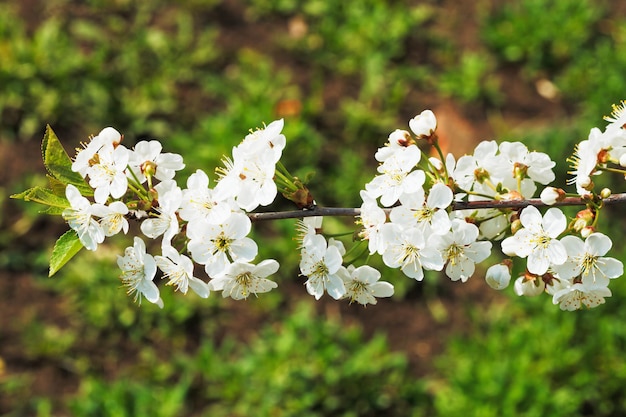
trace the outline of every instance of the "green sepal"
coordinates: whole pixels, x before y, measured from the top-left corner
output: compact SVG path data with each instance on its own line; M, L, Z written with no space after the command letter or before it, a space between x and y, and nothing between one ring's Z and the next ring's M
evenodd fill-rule
M11 195L10 197L14 199L20 199L26 201L30 201L50 206L42 212L44 213L51 214L61 214L65 208L70 207L70 203L65 196L56 194L52 189L36 186L18 194Z
M86 196L93 195L93 190L79 173L72 171L72 161L60 142L58 138L50 126L47 125L42 144L42 153L44 165L52 178L65 185L72 184L77 187L81 195Z
M56 242L50 259L49 277L52 277L57 272L73 257L84 247L80 241L76 231L72 229L63 234Z

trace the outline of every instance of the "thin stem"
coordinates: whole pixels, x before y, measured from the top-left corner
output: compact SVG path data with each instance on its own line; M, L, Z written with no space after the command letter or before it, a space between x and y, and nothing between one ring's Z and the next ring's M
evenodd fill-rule
M449 176L446 165L445 166L446 160L440 147L438 144L438 140L434 142L434 147L436 150L439 156L440 160L443 165L444 175L446 184L449 180Z
M361 212L360 208L324 207L315 207L314 209L308 210L299 210L279 212L251 213L247 214L252 221L259 221L324 216L341 217L339 216L352 217L359 216ZM482 209L493 208L499 209L510 208L523 208L531 205L537 207L547 207L540 199L529 199L527 200L491 200L464 202L454 202L452 205L452 210ZM551 206L583 206L588 204L588 199L577 197L568 197ZM607 198L602 200L602 204L607 205L626 203L626 193L621 193L612 195ZM391 209L389 208L384 210L388 213Z
M598 167L598 170L615 173L617 173L621 175L626 175L626 171L622 169L615 168L609 167Z

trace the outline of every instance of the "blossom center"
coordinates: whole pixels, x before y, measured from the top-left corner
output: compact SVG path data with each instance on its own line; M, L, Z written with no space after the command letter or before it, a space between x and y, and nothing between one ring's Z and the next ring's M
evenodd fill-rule
M130 295L136 292L139 285L144 276L144 270L143 266L136 266L129 269L124 270L120 277L123 284L127 289L127 294ZM138 292L135 297L137 299Z
M420 249L416 246L409 244L405 245L404 250L399 259L401 265L406 265L412 263L416 263L419 259L419 253Z
M322 261L316 263L311 274L313 276L324 279L328 276L329 272L329 270L326 264Z
M463 248L455 244L451 244L446 250L445 255L446 259L448 259L451 264L452 265L456 265L459 260L463 254L464 252Z
M352 302L361 297L362 294L367 293L369 292L367 284L361 281L356 280L352 280L350 291L352 294L351 300Z
M230 245L233 240L225 236L225 235L222 231L218 237L214 240L215 245L218 250L224 252L228 249Z
M543 233L535 235L536 236L531 239L531 243L535 245L535 247L538 247L542 249L546 249L549 245L552 239L550 236L544 233Z
M240 286L241 286L241 292L243 297L247 297L248 295L248 289L252 283L253 277L250 271L237 275L235 278L236 283Z
M596 268L597 262L597 256L594 256L588 253L586 253L582 258L580 265L581 265L581 271L582 275L586 275L593 272Z
M416 210L414 215L418 222L430 221L434 215L436 211L436 209L428 207L425 207L419 210Z

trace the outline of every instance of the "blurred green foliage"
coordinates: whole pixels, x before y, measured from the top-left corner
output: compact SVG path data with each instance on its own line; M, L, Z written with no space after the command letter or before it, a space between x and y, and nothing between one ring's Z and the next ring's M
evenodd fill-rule
M280 326L266 326L256 338L245 344L229 339L218 348L205 341L194 355L172 357L165 361L150 354L143 354L132 369L110 382L91 376L81 381L79 396L69 404L73 416L134 416L147 413L161 417L200 413L213 416L247 416L252 415L301 416L373 416L388 413L395 415L423 415L411 410L415 405L427 405L423 384L413 382L406 369L406 361L402 355L389 352L382 336L365 341L359 329L313 314L310 303L304 303L293 313L282 318Z
M522 62L525 70L529 75L539 72L553 73L578 59L581 52L588 52L592 42L599 35L598 28L606 14L606 2L589 0L524 0L515 2L505 2L492 14L484 17L483 37L488 45L506 62Z
M47 122L70 147L109 124L126 134L126 141L161 138L167 151L183 154L187 167L182 178L199 168L210 171L249 130L283 116L288 144L282 161L296 176L313 176L309 187L323 205L358 206L358 191L373 174L373 152L396 126L406 128L406 119L443 98L459 102L475 113L496 114L515 105L500 70L521 74L521 84L548 78L560 92L552 105L562 106L571 118L538 128L507 131L502 140L519 140L552 156L563 181L572 144L584 138L626 91L626 59L620 56L626 41L626 18L613 11L611 2L526 0L515 2L478 2L475 25L484 44L472 45L445 24L451 11L435 1L422 2L367 0L349 3L295 0L234 2L214 0L155 1L49 0L25 11L18 2L0 1L0 139L4 142L38 141ZM544 297L536 300L516 299L468 310L472 324L437 357L437 372L419 380L410 374L405 353L391 353L382 335L368 338L357 328L312 312L306 303L292 311L290 296L277 291L247 302L245 309L213 295L207 300L163 291L166 310L145 304L139 308L126 297L114 275L115 257L126 243L120 240L117 247L105 245L97 253L80 254L55 281L35 280L36 291L59 300L51 316L32 303L11 329L0 329L0 337L20 342L20 367L34 372L0 375L0 415L54 415L264 415L297 416L416 415L622 415L626 407L620 391L626 377L625 339L619 306L626 289L619 281L608 304L590 312L562 313ZM45 277L45 256L28 235L58 232L28 206L19 222L1 212L0 266L11 273L29 272ZM298 279L296 243L283 237L293 235L292 220L255 227L255 238L270 243L261 246L261 256L279 259L283 267L278 285ZM62 371L78 387L54 396L31 395L38 366ZM434 273L415 291L415 282L391 271L384 278L395 283L398 296L425 298L444 294ZM3 194L17 192L42 179L27 177L1 187L0 204L7 206ZM625 232L620 210L613 210L602 225ZM245 338L223 337L230 328L245 329ZM342 221L328 220L329 231L342 231ZM615 257L626 259L621 242L616 242Z
M508 415L523 416L608 416L623 415L626 411L626 402L623 397L623 387L626 382L626 362L623 358L623 351L626 344L626 332L621 324L625 314L617 303L605 305L598 309L569 314L563 312L546 302L544 296L519 302L474 309L472 316L472 326L466 330L466 335L452 340L445 353L437 362L442 378L434 384L436 415L463 416L471 409L475 415L484 417ZM625 283L613 282L612 291L618 294L626 289ZM620 259L626 258L626 251L622 249L616 256Z

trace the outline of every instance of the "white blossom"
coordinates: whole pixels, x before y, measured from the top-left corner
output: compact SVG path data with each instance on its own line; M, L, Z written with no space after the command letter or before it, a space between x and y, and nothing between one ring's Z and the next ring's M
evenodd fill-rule
M375 155L375 159L381 163L385 161L391 157L397 152L412 145L414 146L416 144L407 130L396 129L389 135L388 140L383 147L377 149Z
M482 141L475 149L473 155L466 155L461 157L457 160L455 169L452 175L459 187L463 190L470 191L474 190L487 179L489 179L498 165L500 159L495 155L498 151L498 144L494 141Z
M155 256L156 265L164 273L163 278L168 279L167 285L171 285L175 286L177 290L186 295L189 287L202 298L207 298L210 293L209 285L205 282L194 276L194 269L193 262L187 256L180 254L177 250L170 246L162 248L162 256Z
M531 297L540 295L545 291L546 287L545 282L538 276L530 274L526 274L519 277L515 280L514 287L515 293L519 296L527 296Z
M97 203L105 204L109 196L117 199L121 197L127 192L128 182L125 172L128 162L129 155L128 149L121 145L115 147L109 143L105 143L99 150L97 154L97 161L87 168L86 172L89 178L89 185L94 188L94 198Z
M129 223L125 216L129 213L128 207L122 201L113 201L109 205L95 204L93 206L93 212L100 218L99 223L104 232L105 236L109 237L117 234L122 231L126 234L129 229Z
M262 261L257 265L238 261L230 264L225 273L221 276L210 281L212 289L217 291L221 290L223 298L230 297L236 300L245 299L252 294L265 293L278 286L275 282L266 278L277 272L279 268L278 262L272 259Z
M423 231L416 227L408 228L392 223L388 223L383 226L383 235L387 242L387 247L383 255L383 262L388 266L394 268L400 267L404 274L419 281L423 280L424 276L423 269L439 271L443 269L444 261L440 252L432 245L427 245L427 239Z
M317 299L321 298L325 291L334 299L340 299L346 292L346 290L341 276L348 274L346 268L342 266L342 256L340 248L338 245L327 243L326 239L321 235L309 235L304 239L301 254L300 269L303 275L308 278L305 284L308 293Z
M356 302L363 305L370 304L374 305L378 303L376 298L387 297L391 297L394 292L394 288L392 284L383 281L379 281L381 277L381 273L377 270L370 266L366 265L356 268L352 265L347 268L349 275L344 274L341 277L344 282L346 292L343 297L348 299L352 302Z
M223 174L215 188L219 198L225 200L233 197L240 208L249 212L260 206L266 206L272 203L277 194L277 187L274 181L275 167L273 160L274 153L271 149L261 153L252 158L235 147L232 152L233 160L225 160L226 167Z
M485 241L477 241L479 233L478 227L472 224L459 219L453 219L451 227L451 232L440 236L435 242L444 259L447 263L445 271L447 276L454 281L460 280L465 283L473 274L475 270L475 264L484 261L490 254L492 243Z
M422 187L425 181L425 173L421 170L413 170L421 157L421 151L414 145L406 147L400 147L378 167L378 172L382 174L376 176L365 187L366 191L375 198L381 197L380 200L383 206L388 207L397 202L404 193L408 194L418 192Z
M219 225L200 223L196 227L187 229L187 236L190 240L188 246L192 259L200 264L205 265L205 271L212 278L218 277L225 273L229 265L235 261L248 262L254 259L259 251L256 242L246 236L251 231L251 221L244 213L234 212L225 222Z
M453 200L453 193L449 187L442 183L438 182L433 185L429 191L428 196L424 201L423 192L418 192L411 194L404 194L401 198L401 205L393 208L390 214L390 218L392 222L409 226L417 226L421 228L427 228L433 233L440 235L446 234L450 229L451 224L449 216L445 209L450 206Z
M565 247L557 238L565 229L567 225L567 220L564 214L557 208L549 208L543 217L537 208L533 206L528 206L521 211L520 220L523 227L512 236L505 239L501 244L502 249L505 254L511 256L515 255L524 258L528 257L527 266L529 272L539 275L544 274L551 265L562 265L567 259L567 253Z
M619 277L623 275L624 269L622 262L616 259L603 256L609 251L612 246L611 238L601 233L592 233L586 238L584 242L576 236L571 235L564 237L561 241L565 247L568 255L567 261L561 265L553 266L559 277L566 279L571 279L580 275L584 284L589 285L595 284L608 285L609 279Z
M382 225L385 224L387 216L383 209L379 207L375 199L368 194L364 189L360 192L363 202L360 209L359 223L362 225L363 229L360 234L361 239L368 240L368 248L370 254L377 253L381 254L384 252L386 245L381 232Z
M102 227L94 217L94 211L93 206L88 199L82 196L77 188L73 184L68 184L65 191L66 195L71 207L64 210L62 215L72 229L76 231L80 241L85 248L92 251L96 250L98 245L104 241L105 233Z
M158 288L153 281L156 274L157 268L155 258L146 252L145 242L138 237L134 237L134 246L125 248L125 256L118 256L117 262L122 272L120 278L123 284L127 289L127 293L130 295L134 294L134 299L140 303L143 295L149 302L157 304L161 308L163 307Z
M187 189L183 190L181 205L179 212L181 218L189 222L189 227L192 228L199 222L205 222L211 224L219 224L225 221L230 215L233 210L230 200L223 200L218 197L216 192L209 187L209 179L206 173L202 170L198 170L187 179Z
M509 285L511 278L511 274L510 267L502 263L493 265L486 271L485 279L487 284L492 288L497 290L501 290L505 288Z
M155 210L156 213L151 213L149 218L145 220L141 223L141 231L148 237L153 239L159 236L163 235L162 246L166 247L171 245L171 241L175 235L179 232L179 224L177 215L177 211L180 206L182 198L182 191L176 184L174 180L170 180L159 183L155 188L158 194L158 199L159 205Z
M162 144L156 140L150 141L141 141L136 144L130 154L129 164L134 174L142 183L146 181L146 170L154 171L153 176L161 181L174 179L175 173L185 167L182 156L172 153L162 153Z
M592 284L574 283L556 292L553 296L553 304L559 304L561 310L573 311L580 309L583 305L588 308L592 308L604 303L605 303L605 298L613 295L606 285L600 284Z
M561 190L554 187L547 187L540 193L540 200L545 204L550 206L555 204L558 201L564 197L565 193Z
M503 142L499 144L500 162L495 172L498 177L515 179L519 175L527 176L535 182L545 185L554 181L555 175L552 169L556 164L547 154L534 151L530 152L525 145L520 142Z
M255 158L261 154L265 155L268 150L271 157L266 161L275 164L278 162L286 145L286 137L281 133L284 126L284 119L279 119L271 123L264 128L253 131L245 137L243 141L237 146L238 151L250 158Z
M117 146L121 142L122 137L118 131L111 127L106 127L96 136L91 138L89 142L83 145L83 149L78 149L74 160L71 167L72 171L80 173L84 179L90 166L97 162L98 158L97 155L101 148L106 144Z
M240 145L233 148L232 153L232 159L224 159L225 168L220 170L221 177L215 189L221 199L234 198L240 208L249 212L260 206L266 206L272 203L277 193L277 187L274 181L275 167L282 154L286 141L281 132L284 123L282 119L273 122L264 129L257 130L246 136Z

